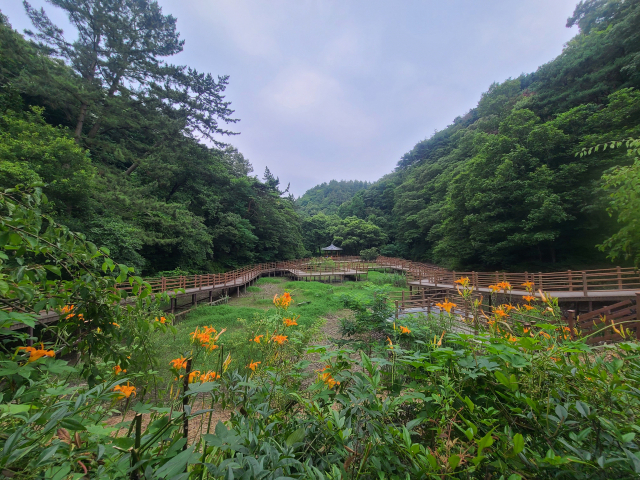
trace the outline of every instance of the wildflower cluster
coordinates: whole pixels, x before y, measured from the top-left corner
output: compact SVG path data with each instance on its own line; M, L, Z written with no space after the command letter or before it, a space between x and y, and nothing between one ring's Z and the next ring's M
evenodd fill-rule
M25 350L30 355L28 361L29 362L33 362L43 357L49 357L54 358L56 353L52 350L46 350L42 342L40 350L30 346L24 347L18 347L18 350Z
M447 313L451 313L452 309L457 306L456 304L448 300L444 300L446 301L442 303L436 303L435 305L442 310L446 311Z
M274 297L273 302L276 307L285 310L287 310L289 306L292 301L292 299L291 295L287 292L286 292L280 296L276 295L274 295Z
M197 344L202 347L209 351L211 351L218 348L217 342L222 334L226 331L226 328L219 332L211 326L206 326L204 327L197 327L195 331L191 332L190 335L193 343Z
M69 320L76 316L75 309L76 311L76 309L75 305L66 305L60 309L60 315L61 319L65 320ZM76 318L80 321L84 321L84 317L83 314L79 313Z
M127 382L127 385L118 385L114 387L113 391L116 392L120 392L119 399L128 398L132 395L136 396L136 388L135 386L131 386L129 382Z
M330 371L328 371L332 366L328 365L323 368L323 369L318 371L319 373L319 378L329 389L333 389L336 385L340 385L340 382L336 381L333 377Z

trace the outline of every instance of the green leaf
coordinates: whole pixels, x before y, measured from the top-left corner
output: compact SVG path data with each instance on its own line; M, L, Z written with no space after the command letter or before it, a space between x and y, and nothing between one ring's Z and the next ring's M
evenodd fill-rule
M492 430L479 440L477 441L478 445L478 456L480 456L482 452L483 449L488 447L492 445L494 441L491 435L493 430Z
M524 448L524 440L523 436L519 433L517 433L513 438L513 445L514 443L513 450L514 454L516 455L522 452Z
M459 456L454 454L448 458L448 462L451 469L451 470L455 470L458 465L459 465L460 461L461 460Z
M38 459L36 463L36 467L39 467L45 464L56 452L60 445L59 443L56 444L43 450Z
M61 276L61 271L60 267L53 265L44 265L44 268L53 273L57 275L57 276Z
M155 475L158 478L172 478L181 473L185 470L190 457L194 450L196 445L193 445L180 453L156 470Z
M286 444L291 447L292 446L297 443L302 442L305 436L306 431L305 431L304 427L300 427L289 435L286 440Z
M69 430L83 431L87 429L85 427L82 423L75 419L70 417L68 417L61 420L60 425L65 428Z

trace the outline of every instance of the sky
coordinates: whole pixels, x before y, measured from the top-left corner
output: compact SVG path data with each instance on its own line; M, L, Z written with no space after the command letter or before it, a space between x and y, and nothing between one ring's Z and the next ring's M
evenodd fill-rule
M231 76L226 95L241 122L230 127L241 134L226 139L252 162L256 174L261 178L266 165L296 197L315 185L335 179L375 181L392 170L405 152L477 105L481 95L493 83L534 71L560 54L565 43L578 32L565 27L566 19L571 15L578 0L210 0L158 0L165 14L176 16L181 37L186 41L183 52L171 58L171 63L188 65L200 71ZM0 8L18 32L31 27L20 0L0 0ZM50 17L69 34L73 34L62 11L42 0L30 0L34 7L44 6Z

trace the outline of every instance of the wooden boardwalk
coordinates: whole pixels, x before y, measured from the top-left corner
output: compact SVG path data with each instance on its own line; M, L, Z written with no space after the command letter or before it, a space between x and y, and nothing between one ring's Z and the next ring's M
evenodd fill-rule
M536 294L540 290L564 302L613 302L634 299L640 294L640 274L637 269L616 267L608 269L543 273L467 272L450 271L435 265L379 256L375 262L364 262L358 257L341 257L332 262L309 258L291 261L275 262L253 265L225 273L147 278L153 293L167 292L171 297L171 302L167 310L175 313L181 300L194 305L201 301L212 302L214 295L237 294L263 276L285 275L296 279L314 281L322 280L343 281L347 278L358 280L362 275L366 277L371 268L405 272L412 293L425 292L430 296L438 294L456 295L456 280L467 278L477 294L489 295L492 285L507 281L511 286L510 295L521 298L529 293L521 286L527 282L531 283ZM40 312L39 323L50 323L57 321L58 315L52 312ZM122 284L121 290L131 291L131 285Z
M476 293L490 294L493 290L490 288L506 281L511 287L507 294L518 297L529 295L528 291L523 287L528 282L538 298L539 290L562 301L614 301L635 298L640 291L640 273L637 269L617 267L607 269L576 271L571 270L545 273L540 272L534 273L525 272L519 273L493 272L461 272L449 271L435 266L391 258L379 257L379 263L406 273L409 278L408 284L413 287L430 291L450 291L454 293L457 287L456 281L466 277Z

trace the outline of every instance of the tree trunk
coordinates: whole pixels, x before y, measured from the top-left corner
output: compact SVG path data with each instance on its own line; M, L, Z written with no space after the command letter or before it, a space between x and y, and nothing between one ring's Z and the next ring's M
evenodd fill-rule
M84 122L88 108L88 104L84 102L83 102L81 106L80 113L79 115L77 125L74 134L76 141L79 142L81 135Z
M139 162L135 162L125 171L125 175L127 176L129 175L138 168L139 164Z
M101 125L101 121L105 114L109 109L109 105L105 103L105 107L101 117L99 117L91 129L88 134L88 139L93 139L97 134ZM118 88L121 77L121 73L118 73L111 86L109 90L107 96L107 100L113 97Z

